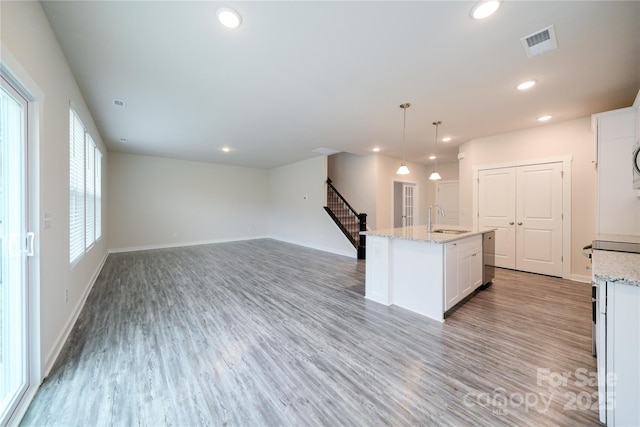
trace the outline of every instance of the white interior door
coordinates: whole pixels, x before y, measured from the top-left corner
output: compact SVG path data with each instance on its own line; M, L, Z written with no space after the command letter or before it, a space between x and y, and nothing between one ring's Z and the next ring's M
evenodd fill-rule
M2 84L0 90L0 265L0 425L6 425L8 419L17 406L28 386L27 322L28 256L32 255L33 233L27 233L27 183L26 154L28 102L2 78Z
M515 194L515 168L499 168L479 171L478 203L479 223L480 227L491 227L496 229L495 246L495 265L499 267L516 269L515 244L516 233L515 226L516 213Z
M414 225L414 209L415 199L414 195L415 191L415 185L411 184L403 183L402 188L402 219L403 227L412 226Z
M445 217L439 217L437 223L445 225L459 225L459 181L437 181L436 186L436 204L440 206L445 210Z
M563 247L562 230L562 163L552 163L517 167L516 175L516 210L517 214L516 229L516 269L521 270L556 276L562 276L562 251Z

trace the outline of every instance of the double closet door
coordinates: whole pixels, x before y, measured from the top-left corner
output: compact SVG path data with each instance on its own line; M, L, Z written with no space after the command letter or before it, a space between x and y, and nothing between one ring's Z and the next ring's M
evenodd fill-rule
M495 249L495 266L561 277L563 272L563 163L559 162L480 170L478 174L478 208L479 226L496 228Z

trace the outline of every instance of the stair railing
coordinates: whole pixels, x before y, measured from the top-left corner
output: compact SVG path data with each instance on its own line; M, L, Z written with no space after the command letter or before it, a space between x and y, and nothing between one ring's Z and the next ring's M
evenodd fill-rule
M359 233L367 230L366 219L367 213L358 213L345 199L332 184L332 180L327 177L327 205L325 209L329 215L357 250L358 259L365 259L366 249L366 236Z

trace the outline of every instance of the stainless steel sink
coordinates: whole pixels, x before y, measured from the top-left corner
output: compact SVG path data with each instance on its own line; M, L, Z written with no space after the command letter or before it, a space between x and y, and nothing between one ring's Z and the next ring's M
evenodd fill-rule
M461 234L469 232L469 230L463 230L443 229L435 229L437 230L432 230L433 233L451 234L458 235L456 234Z

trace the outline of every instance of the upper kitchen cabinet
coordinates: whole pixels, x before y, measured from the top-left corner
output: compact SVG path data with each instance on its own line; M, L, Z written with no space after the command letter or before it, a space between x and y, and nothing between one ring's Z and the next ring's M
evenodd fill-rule
M596 142L597 194L596 202L597 206L596 229L596 234L640 235L640 200L637 196L637 192L633 187L633 170L632 153L634 145L638 143L638 112L636 107L631 107L592 115L592 127Z

